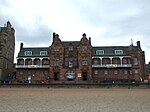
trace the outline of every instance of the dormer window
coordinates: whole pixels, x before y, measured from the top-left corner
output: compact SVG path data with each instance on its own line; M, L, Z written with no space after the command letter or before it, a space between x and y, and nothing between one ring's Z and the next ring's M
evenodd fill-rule
M25 56L31 56L32 55L32 51L25 51Z
M123 54L123 50L115 50L115 54Z
M96 54L99 55L100 55L104 54L104 50L96 50Z
M40 51L40 55L45 56L43 55L47 55L47 51Z

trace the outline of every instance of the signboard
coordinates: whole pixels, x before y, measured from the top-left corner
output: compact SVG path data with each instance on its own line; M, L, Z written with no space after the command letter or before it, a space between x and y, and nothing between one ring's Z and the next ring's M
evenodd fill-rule
M79 74L76 76L81 77L81 73L77 73Z

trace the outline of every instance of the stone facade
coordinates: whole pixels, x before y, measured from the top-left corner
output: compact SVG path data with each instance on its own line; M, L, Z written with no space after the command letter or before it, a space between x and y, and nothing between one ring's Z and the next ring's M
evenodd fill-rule
M9 78L11 78L13 74L14 67L13 62L14 62L14 58L15 42L15 31L13 27L12 27L10 22L8 21L6 25L3 26L5 27L0 27L0 80L9 80Z
M142 50L140 44L140 40L135 47L132 43L128 46L94 46L94 48L91 44L91 38L87 38L85 33L83 34L80 41L62 41L57 33L53 33L53 39L52 43L50 47L44 48L25 48L21 47L21 49L18 55L16 68L17 72L17 79L21 81L32 79L31 80L32 83L37 83L42 80L50 82L48 83L53 83L57 82L62 83L71 82L76 83L80 82L81 83L93 83L112 82L110 83L117 82L143 82L145 74L145 54ZM43 62L46 58L47 62L46 67ZM47 52L46 55L41 55L41 52ZM34 63L38 61L39 59L39 63ZM28 51L29 55L26 54ZM21 60L23 61L21 65Z
M67 41L69 42L62 41L60 40L59 35L54 33L53 36L53 42L51 46L50 47L50 81L66 81L70 80L75 81L91 81L92 68L91 64L92 52L92 48L91 43L89 38L89 41L86 37L86 34L83 34L83 36L80 41Z

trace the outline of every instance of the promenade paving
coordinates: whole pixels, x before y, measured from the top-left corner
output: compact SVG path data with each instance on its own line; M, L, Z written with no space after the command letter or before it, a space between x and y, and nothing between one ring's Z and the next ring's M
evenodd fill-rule
M0 112L149 112L150 110L150 89L104 89L96 88L98 89L93 88L87 89L89 88L0 88Z

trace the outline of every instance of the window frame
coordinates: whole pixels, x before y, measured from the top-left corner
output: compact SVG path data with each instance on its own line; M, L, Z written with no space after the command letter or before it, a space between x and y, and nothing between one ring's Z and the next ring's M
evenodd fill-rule
M123 54L123 50L115 50L115 54Z
M24 52L25 56L32 56L32 51L26 51Z
M47 55L47 51L40 51L40 55L43 56Z
M96 55L103 55L104 54L104 50L96 50L95 54L96 52Z

